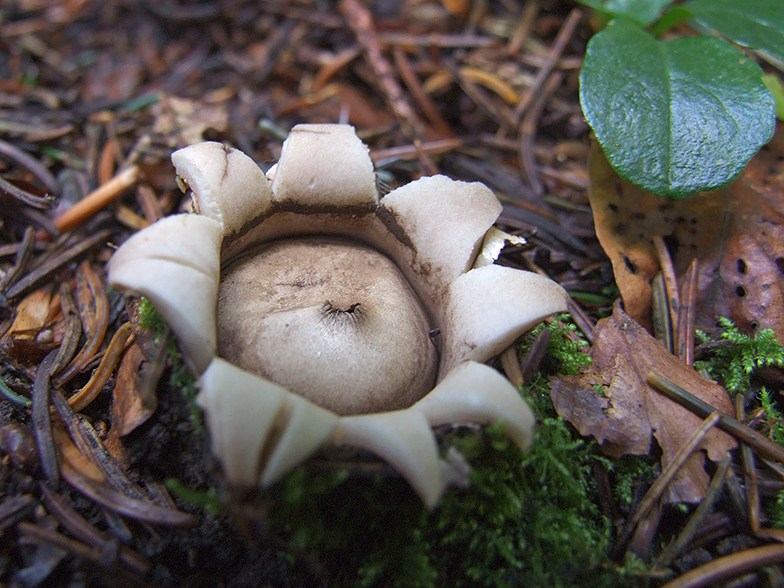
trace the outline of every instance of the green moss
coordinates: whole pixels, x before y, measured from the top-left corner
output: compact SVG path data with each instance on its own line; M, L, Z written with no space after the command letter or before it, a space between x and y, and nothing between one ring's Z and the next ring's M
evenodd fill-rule
M215 516L221 514L222 506L216 488L212 487L205 491L195 490L186 486L179 480L175 478L168 478L163 481L166 488L181 501L199 506L208 514Z
M532 384L521 392L532 406L540 423L532 449L524 455L505 437L503 423L482 430L458 429L442 435L439 441L443 453L454 447L473 465L470 488L448 490L437 509L429 513L405 481L391 474L349 475L344 471L314 473L301 467L261 495L268 507L270 533L286 542L291 558L314 563L329 585L343 588L379 586L401 588L540 586L557 588L645 586L646 581L636 561L620 568L608 559L613 532L611 522L600 513L591 469L598 457L595 442L583 440L570 425L556 415L549 396L548 378L555 374L574 374L590 362L585 341L565 315L541 327L525 339L520 352L524 352L542 329L550 330L550 341L545 359ZM185 367L175 345L171 342L172 382L191 400L197 391L192 377ZM166 325L150 303L143 299L140 313L142 324L162 336ZM622 482L621 496L630 496L634 481L643 475L638 469L615 473ZM214 496L195 495L171 481L172 490L190 502L196 501L212 508ZM201 424L194 404L194 419Z
M138 316L139 326L145 329L152 331L158 337L162 337L166 330L168 325L162 315L146 297L141 297L138 309Z
M550 323L538 325L526 338L529 344L542 330L547 329L551 337L547 352L541 366L540 371L549 375L559 374L564 375L577 375L583 367L591 364L591 359L587 352L589 345L568 315L559 314Z
M766 504L764 509L769 519L772 526L778 528L784 528L784 490L780 490L777 494L775 500L770 501Z
M753 371L765 366L784 366L784 347L779 343L772 329L763 329L752 338L740 332L729 319L722 317L718 321L722 331L717 340L712 340L705 332L697 331L696 335L700 344L709 344L707 359L695 362L695 369L706 370L712 378L720 382L731 392L744 393L750 389Z
M454 431L442 439L442 447L457 447L474 466L469 490L449 490L436 510L428 513L401 479L377 477L364 479L338 474L311 474L301 468L268 493L271 531L288 539L293 552L317 558L331 586L387 586L421 588L440 586L470 587L537 586L559 587L639 585L640 580L609 563L608 552L612 535L611 524L597 509L590 465L594 455L591 444L575 438L569 426L558 418L543 421L531 452L523 455L508 441L500 424L482 431Z
M523 392L541 420L531 452L523 454L504 436L503 423L481 430L455 429L439 438L442 452L454 446L473 467L469 489L449 489L436 510L428 513L404 481L394 476L349 477L344 473L316 474L300 468L264 495L269 504L271 532L287 540L293 554L316 561L331 587L390 586L399 588L540 586L545 587L602 587L645 586L644 576L638 574L640 566L619 568L608 559L613 526L600 512L591 467L597 458L595 442L582 440L573 428L555 414L548 392L547 379L556 370L577 371L589 362L584 343L573 326L560 317L550 325L551 339L543 370ZM528 346L535 333L525 339Z
M640 500L641 496L649 487L656 477L655 467L657 460L652 456L639 456L627 455L615 460L607 460L607 464L613 478L614 495L620 506L626 510L630 509L635 502Z

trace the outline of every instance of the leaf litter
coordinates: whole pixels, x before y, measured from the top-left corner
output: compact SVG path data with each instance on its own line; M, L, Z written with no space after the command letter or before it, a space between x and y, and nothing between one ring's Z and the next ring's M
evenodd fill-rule
M367 11L367 3L341 2L344 17L328 3L275 1L152 5L140 10L127 3L78 2L55 5L35 0L23 3L0 24L0 33L15 59L0 62L0 150L11 162L0 161L7 211L0 224L2 376L0 420L0 527L9 539L0 550L0 582L9 577L30 586L67 579L69 570L57 565L69 556L76 578L127 580L162 586L217 582L302 586L322 585L323 569L314 571L308 554L281 554L265 525L240 515L241 524L262 538L261 545L241 539L232 516L207 514L178 497L176 507L157 481L169 477L193 494L221 486L204 441L190 424L188 406L160 372L172 370L167 344L139 327L122 299L104 289L102 263L131 231L186 206L173 182L169 153L204 137L236 145L262 162L277 160L286 130L298 122L351 122L369 143L383 182L440 172L490 184L504 201L501 229L528 239L504 250L498 262L547 272L586 301L580 327L593 337L593 365L579 375L554 379L552 397L560 411L584 435L594 435L610 455L656 453L665 467L701 421L648 387L645 376L654 368L721 411L733 413L727 394L671 355L646 332L651 322L651 280L659 270L651 236L664 237L681 284L692 258L701 260L696 323L708 329L719 315L729 316L747 332L772 326L781 337L782 207L780 138L758 156L737 183L717 193L675 203L647 195L618 179L596 154L591 163L590 210L585 196L588 132L576 100L577 75L589 30L574 3L557 0L530 2L520 14L513 2L484 3L408 0L385 16ZM665 490L665 501L699 501L713 466L735 442L723 432L710 430ZM34 440L46 421L29 426L29 395L35 384L58 409L49 422L47 470L58 469L66 483L41 489L43 473ZM86 387L128 319L135 325L112 379L94 379L98 397L75 413L61 395ZM515 377L531 382L547 348L550 331L544 330ZM75 369L37 376L37 363L56 348ZM608 258L628 316L619 308L592 329L591 322L608 310L606 290L613 285ZM63 195L58 212L48 215L40 209L56 203L46 192ZM196 530L170 529L159 525L195 524ZM503 362L511 368L519 361L508 349ZM650 519L648 545L652 545L657 524ZM7 345L18 339L25 344L13 353ZM526 553L513 553L515 561L525 566ZM721 539L735 532L725 525Z
M678 277L682 279L693 258L699 261L699 282L696 301L696 326L713 331L717 317L728 317L743 331L749 333L770 327L784 342L784 130L780 127L773 140L760 151L737 180L724 189L698 194L687 200L668 200L646 192L619 178L609 166L599 150L593 149L590 162L591 186L589 192L598 238L611 260L615 276L627 313L648 329L651 324L651 281L660 269L652 242L654 236L661 236L668 245Z
M594 343L591 350L592 364L581 375L558 378L551 384L551 394L557 412L575 426L582 435L591 435L598 441L606 455L617 458L625 454L646 455L651 452L654 438L661 451L661 465L666 467L678 451L701 425L702 419L655 391L647 382L648 373L653 370L666 374L672 380L725 414L730 414L733 409L728 393L714 382L705 379L667 350L643 328L616 306L612 316L599 321L594 330ZM708 484L703 455L695 453L678 472L668 488L665 500L671 503L696 503L703 497ZM708 433L700 447L712 461L717 462L736 445L735 440L725 433L714 430Z

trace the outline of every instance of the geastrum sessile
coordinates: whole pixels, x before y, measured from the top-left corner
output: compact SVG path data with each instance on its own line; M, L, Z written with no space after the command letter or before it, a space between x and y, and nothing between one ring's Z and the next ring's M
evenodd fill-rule
M537 274L486 263L479 252L502 208L494 194L482 184L454 181L443 176L425 177L380 197L368 149L348 125L298 125L287 138L279 161L266 175L247 155L218 143L205 142L179 150L172 157L182 187L191 189L196 214L168 216L133 236L116 253L108 266L111 285L149 298L169 322L199 380L198 404L204 409L214 451L229 482L240 487L271 484L326 443L367 448L397 468L430 508L436 504L450 477L449 466L440 458L432 426L470 422L484 424L504 420L508 436L523 449L532 441L534 418L525 401L503 375L483 364L548 315L566 309L566 294L560 286Z

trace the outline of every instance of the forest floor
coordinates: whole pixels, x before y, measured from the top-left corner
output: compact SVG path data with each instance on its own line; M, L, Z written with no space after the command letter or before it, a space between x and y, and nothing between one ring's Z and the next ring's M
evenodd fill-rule
M767 437L784 442L778 392L782 385L780 345L765 329L783 334L784 141L778 135L730 189L678 203L643 193L616 177L594 148L579 104L578 75L594 25L589 10L569 0L373 0L230 0L167 2L128 0L20 0L0 4L0 375L0 586L611 586L784 585L784 548L784 452L749 437L750 428L708 432L717 418L679 408L656 389L682 387ZM529 243L505 249L499 262L545 273L572 294L571 318L559 315L497 362L534 404L541 423L536 448L526 458L497 432L443 430L438 440L478 459L472 490L451 489L441 508L430 514L393 471L364 455L338 469L329 456L309 463L271 490L238 498L226 490L193 401L194 384L175 348L141 302L106 287L106 262L131 234L167 215L191 209L175 181L171 152L202 140L220 141L246 152L266 170L279 158L286 134L297 123L350 123L370 149L381 185L391 188L437 173L488 185L504 203L497 226ZM651 335L664 316L676 343L670 352ZM733 393L736 400L691 369L695 361ZM96 393L88 403L66 402L78 389ZM678 449L693 442L697 452L680 455ZM92 209L75 204L89 196Z

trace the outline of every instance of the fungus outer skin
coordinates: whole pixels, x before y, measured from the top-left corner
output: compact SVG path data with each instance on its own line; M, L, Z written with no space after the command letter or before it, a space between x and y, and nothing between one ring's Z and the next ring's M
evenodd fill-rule
M281 415L283 421L277 424L282 429L282 433L263 469L259 481L261 487L266 487L277 481L307 458L327 441L331 436L340 419L335 414L294 394L289 393L286 397L285 413Z
M294 127L284 143L281 155L273 175L272 188L276 201L293 203L314 208L329 207L375 206L378 201L375 173L367 146L355 134L353 127L346 125L301 124Z
M382 458L400 472L422 499L426 507L432 509L438 502L445 488L446 482L442 474L443 469L438 456L438 447L430 425L422 414L410 409L405 410L367 415L342 417L335 428L332 440L335 444L353 446L368 449Z
M457 278L450 286L442 325L444 340L440 374L447 374L460 363L467 360L483 362L498 354L510 345L521 335L550 315L567 310L568 295L562 287L546 277L530 272L497 265L490 265L471 270Z
M200 391L196 398L196 403L204 412L209 430L213 454L219 457L225 475L231 483L240 486L251 487L257 484L260 476L260 456L276 419L285 401L288 391L272 382L264 381L219 358L214 358L200 379Z
M391 218L403 230L410 245L410 252L407 259L397 261L410 265L423 281L429 284L429 295L439 297L448 285L472 266L486 233L501 213L502 207L496 196L482 183L456 181L442 175L430 177L424 177L394 190L382 198L380 214L385 218Z
M308 457L330 438L338 420L337 416L291 393L281 386L243 370L220 358L215 358L200 379L200 391L195 402L204 410L210 433L213 454L220 460L227 480L239 487L268 486L275 482Z
M426 396L411 408L423 414L431 426L468 422L485 425L503 421L506 427L506 433L521 450L526 450L533 441L533 431L535 424L535 417L529 406L510 382L493 368L473 361L467 361L457 366Z
M270 183L263 172L251 158L242 152L215 142L203 142L183 148L173 153L171 157L178 176L183 179L191 190L195 208L198 213L221 222L224 235L230 235L239 231L245 224L266 213L272 200L272 191Z
M135 234L122 245L108 263L108 282L111 286L147 297L163 315L179 339L187 357L198 374L203 372L216 353L216 309L220 272L219 260L221 237L220 222L204 216L184 214L164 218Z

